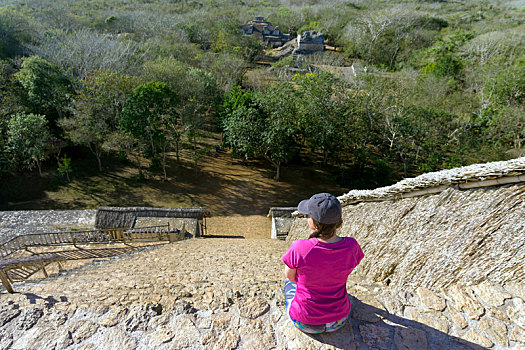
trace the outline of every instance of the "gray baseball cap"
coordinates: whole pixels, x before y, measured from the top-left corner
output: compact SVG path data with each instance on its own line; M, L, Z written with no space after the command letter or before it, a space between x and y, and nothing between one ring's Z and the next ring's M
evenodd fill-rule
M325 224L334 224L339 222L342 218L342 209L339 200L334 196L328 193L319 193L312 196L310 199L301 201L298 206L299 213L308 215L318 222Z

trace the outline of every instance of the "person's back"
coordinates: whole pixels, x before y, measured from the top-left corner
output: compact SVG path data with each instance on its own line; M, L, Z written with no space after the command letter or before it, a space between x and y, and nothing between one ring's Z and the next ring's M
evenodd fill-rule
M285 264L285 274L288 279L285 283L285 294L288 313L295 326L303 331L311 333L317 333L336 330L343 325L350 311L350 303L347 296L346 285L348 276L363 257L363 253L356 240L350 237L338 237L334 232L341 224L341 207L336 198L328 194L317 194L307 201L302 201L299 205L299 211L309 216L309 227L317 231L307 240L298 240L292 243L289 249L282 259ZM320 222L311 217L316 217Z

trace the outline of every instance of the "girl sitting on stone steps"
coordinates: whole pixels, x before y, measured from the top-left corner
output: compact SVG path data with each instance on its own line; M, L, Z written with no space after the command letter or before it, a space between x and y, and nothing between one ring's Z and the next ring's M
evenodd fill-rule
M357 241L351 237L339 237L335 232L342 224L342 212L341 205L337 198L327 193L320 193L300 202L297 211L308 216L308 226L314 231L307 240L295 240L282 258L285 265L285 301L288 314L295 327L306 333L315 333L332 332L342 327L347 320L351 306L347 295L346 286L347 279L352 270L358 265L364 255Z

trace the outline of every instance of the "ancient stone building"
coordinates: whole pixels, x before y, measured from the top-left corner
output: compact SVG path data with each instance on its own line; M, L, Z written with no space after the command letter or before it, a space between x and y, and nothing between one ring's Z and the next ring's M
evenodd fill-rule
M264 19L264 17L257 16L255 19L241 26L242 31L246 35L253 35L260 36L266 45L273 47L280 47L290 39L290 35L281 32L278 26L274 26L269 22Z
M303 35L298 35L297 40L297 47L293 54L311 53L325 50L324 49L324 35L316 31L306 31L301 34Z

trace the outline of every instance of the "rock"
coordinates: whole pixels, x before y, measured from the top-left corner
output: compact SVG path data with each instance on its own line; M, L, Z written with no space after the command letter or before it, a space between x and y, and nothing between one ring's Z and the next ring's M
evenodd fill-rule
M462 287L455 285L447 290L447 294L451 299L457 308L462 311L466 313L469 318L473 320L479 320L480 316L484 314L485 311L482 305L476 300L474 295L472 291L467 287Z
M482 330L499 345L508 346L509 344L507 336L507 328L504 322L484 316L479 322L478 326Z
M364 342L369 348L374 349L391 349L392 345L392 342L390 334L390 329L384 326L368 324L364 324L359 326L360 333L362 338Z
M107 327L111 327L117 324L123 317L125 313L125 309L111 309L111 310L101 317L98 322L101 326Z
M416 291L419 296L421 300L422 305L428 309L439 311L443 311L446 307L446 303L444 299L438 296L433 292L423 287L419 287Z
M117 327L111 327L103 330L99 343L104 345L106 349L131 350L135 350L137 346L136 341L125 332Z
M411 350L413 349L424 350L428 348L427 340L427 336L425 332L411 327L396 327L395 330L394 340L397 350Z
M95 334L99 326L95 323L91 321L87 320L84 320L73 323L68 330L71 332L74 343L79 343L85 340Z
M525 329L522 328L518 326L515 326L513 330L511 331L510 336L510 340L521 343L525 344Z
M506 314L500 310L494 307L490 307L486 309L487 315L491 317L507 323L510 323L510 320Z
M12 335L5 332L0 331L0 348L1 350L5 350L10 349L12 344L13 344L13 340Z
M267 301L263 299L256 297L253 297L245 299L239 299L239 310L241 316L247 318L254 319L262 315L268 311L270 307Z
M130 310L126 318L125 323L126 327L126 331L130 332L139 331L144 331L147 329L148 323L154 317L158 316L157 310L147 305L145 306L136 307Z
M0 310L0 327L3 327L14 318L18 316L21 312L22 311L18 308L18 304L15 309L14 305L12 305L8 307Z
M493 283L486 282L479 285L472 287L473 290L478 297L484 302L489 305L494 306L499 306L503 305L506 299L512 298L512 295L506 292L503 288L495 286Z
M170 329L164 327L160 327L162 328L157 329L150 337L149 343L151 347L156 347L162 344L170 341L174 336L174 332Z
M172 350L180 349L188 347L192 344L198 343L200 338L200 334L198 329L195 325L190 316L184 315L178 318L177 318L174 324L173 331L175 335L172 341Z
M16 328L22 330L27 330L33 327L43 315L43 310L39 308L29 307L31 308L26 308L22 310L19 316L17 317L15 325Z
M511 321L520 327L525 329L525 302L521 299L516 298L511 300L511 304L509 306L507 310L507 313Z
M66 323L68 319L68 314L64 312L58 310L54 310L44 315L43 320L46 323L55 328L59 328L60 327Z
M482 346L488 348L494 346L494 343L478 332L478 331L471 329L469 331L460 336L463 339L468 341Z
M217 342L212 349L217 350L232 350L236 348L240 338L238 334L233 330L229 330L220 335L220 336Z
M438 330L444 333L448 333L449 329L449 323L447 319L440 313L435 311L413 311L410 315L411 319L424 324L430 327Z
M72 333L66 330L65 331L61 331L57 339L56 344L56 348L59 349L64 349L73 344Z
M262 350L274 348L276 345L276 339L274 331L271 325L264 322L260 320L256 319L257 320L247 320L247 322L242 325L238 331L241 337L244 346L256 350L254 349Z
M509 292L515 296L520 298L525 301L525 282L519 283L514 282L510 282L506 284L505 284L504 288Z
M468 325L463 315L458 311L451 305L449 305L449 310L450 316L454 324L458 326L459 328L463 329L467 327Z

